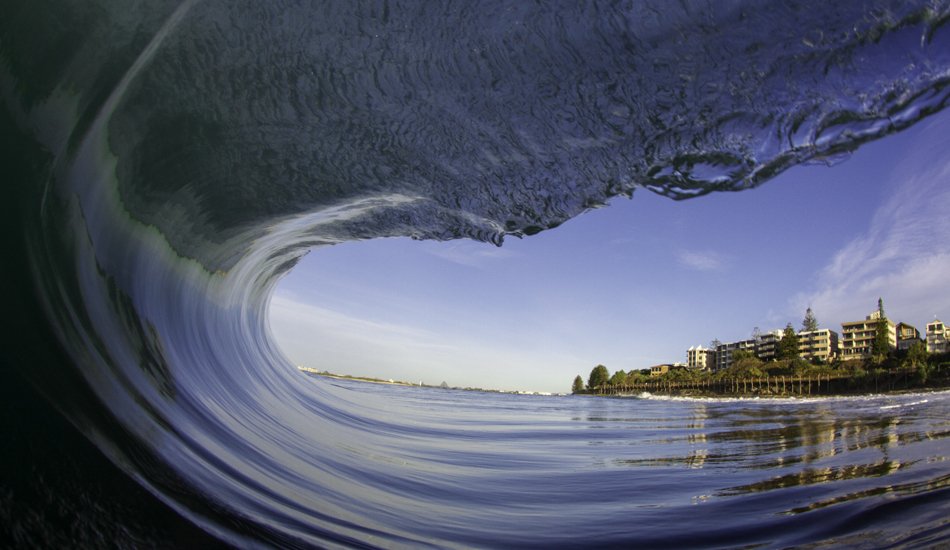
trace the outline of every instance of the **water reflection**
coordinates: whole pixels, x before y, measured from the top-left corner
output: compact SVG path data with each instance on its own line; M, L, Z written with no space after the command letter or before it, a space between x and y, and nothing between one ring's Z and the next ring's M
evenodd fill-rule
M882 460L876 463L851 465L841 467L809 468L802 471L772 478L767 480L738 487L733 487L719 492L717 496L730 496L767 491L784 488L847 480L859 478L882 477L912 465L917 462L903 463L898 461Z
M922 482L916 482L890 486L876 487L813 503L803 507L793 508L786 513L790 514L797 514L823 508L837 504L881 495L910 496L929 492L950 487L950 473L940 477Z
M929 403L916 396L887 396L809 400L656 400L609 398L585 399L585 409L574 409L565 419L572 427L575 457L583 457L591 469L581 476L583 487L599 487L598 497L610 496L611 505L644 514L646 510L663 509L665 514L688 513L685 508L704 504L703 514L713 514L712 525L748 511L797 533L819 528L820 516L803 517L801 513L836 505L833 522L846 517L866 526L866 515L893 502L924 501L934 490L950 496L950 475L946 467L950 460L950 418L945 411L949 395L930 397ZM895 523L897 532L905 533L906 518ZM918 513L929 513L923 504Z
M841 402L771 403L742 404L715 401L682 401L683 412L675 416L670 415L675 409L653 405L640 400L613 400L614 403L572 418L575 422L584 422L595 431L587 432L587 446L618 447L611 461L599 456L598 464L625 468L709 469L710 468L750 471L799 468L798 470L719 489L712 494L721 497L806 485L888 476L916 462L893 457L894 448L923 441L938 441L950 434L950 430L936 429L932 424L924 431L911 426L920 419L915 411L893 411L886 406L855 407L853 410L841 406ZM946 421L938 421L936 428L946 427Z

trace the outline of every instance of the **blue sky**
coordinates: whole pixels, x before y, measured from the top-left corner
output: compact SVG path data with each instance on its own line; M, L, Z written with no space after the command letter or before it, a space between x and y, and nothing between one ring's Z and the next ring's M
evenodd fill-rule
M503 247L469 241L419 242L404 238L344 244L311 252L280 284L271 302L270 319L274 337L294 364L339 373L418 382L510 390L567 392L576 374L586 379L594 365L605 364L611 372L685 361L688 347L748 338L756 326L764 331L800 325L807 306L812 308L821 326L840 332L840 323L865 318L882 296L888 317L923 329L935 316L950 322L950 111L936 115L902 133L868 144L837 166L799 166L754 190L718 194L677 202L640 189L631 200L615 199L610 207L587 213L555 229L522 239L508 238Z

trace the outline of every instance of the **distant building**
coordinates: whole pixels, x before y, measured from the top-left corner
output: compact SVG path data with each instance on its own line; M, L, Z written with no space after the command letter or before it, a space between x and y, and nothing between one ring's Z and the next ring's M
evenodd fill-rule
M654 366L650 368L650 377L657 377L668 372L670 369L670 365L666 364Z
M839 347L839 337L838 333L829 329L820 329L813 331L803 331L798 333L799 341L799 356L803 359L810 361L817 358L824 362L828 362L838 356Z
M841 359L858 359L871 357L873 344L877 331L877 323L880 317L880 312L876 311L866 317L865 321L842 323L842 338L840 344ZM896 333L894 323L887 318L889 347L892 349L896 348Z
M661 376L661 375L671 371L676 371L678 370L683 371L687 370L687 365L680 363L673 363L671 364L665 364L654 366L650 368L650 373L651 377Z
M739 349L744 349L749 351L754 354L755 352L756 339L745 340L717 345L715 355L715 370L718 371L726 369L732 364L732 356L733 352Z
M778 345L784 335L784 331L780 330L774 330L769 332L758 334L755 339L755 346L754 353L757 358L763 361L769 361L774 360L778 349Z
M701 346L697 346L695 347L690 347L687 353L687 366L689 369L700 370L714 370L715 364L715 350L705 349Z
M898 350L908 350L914 343L922 341L918 330L914 327L906 323L901 322L897 324L895 329L896 335L896 344Z
M712 370L719 371L730 367L733 361L732 356L733 352L740 349L746 350L762 361L770 361L774 359L780 342L784 334L782 330L775 330L765 333L757 334L754 338L717 345L714 355L714 363L709 365Z
M936 319L927 325L926 331L926 348L929 353L945 353L948 351L947 340L949 335L945 324Z

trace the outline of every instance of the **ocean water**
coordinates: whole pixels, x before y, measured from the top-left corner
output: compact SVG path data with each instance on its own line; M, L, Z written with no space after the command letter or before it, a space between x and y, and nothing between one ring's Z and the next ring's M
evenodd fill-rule
M268 332L267 309L274 287L305 253L342 242L394 236L503 242L505 235L533 235L618 197L651 191L680 199L754 187L797 163L838 161L861 144L894 133L944 108L950 89L950 6L945 2L551 2L232 1L6 0L0 7L0 134L2 263L3 481L0 492L3 545L12 547L465 548L935 547L948 544L948 395L944 393L804 401L514 396L365 384L308 377L287 361Z

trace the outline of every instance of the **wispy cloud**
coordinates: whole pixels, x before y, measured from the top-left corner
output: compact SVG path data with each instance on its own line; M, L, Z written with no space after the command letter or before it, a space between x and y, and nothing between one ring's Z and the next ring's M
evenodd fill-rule
M919 153L901 164L887 187L887 198L874 215L867 230L840 250L820 273L815 289L792 298L790 307L797 311L804 311L807 306L836 322L859 319L875 308L878 297L884 298L885 310L895 319L923 325L936 315L950 318L950 159L945 152L947 143L943 140L936 140L940 146L927 151L933 156Z
M425 330L410 326L360 318L317 306L296 301L292 297L276 296L271 301L270 313L272 329L278 339L287 344L287 349L305 348L311 351L319 347L314 345L316 339L323 341L326 352L331 348L338 351L353 349L379 348L409 353L426 350L431 351L449 352L454 351L450 346L437 344L437 335Z
M489 244L466 240L446 242L434 242L430 241L423 244L425 252L455 263L477 268L484 268L492 262L521 256L519 253Z
M680 265L688 268L700 271L720 271L724 270L726 266L725 259L719 254L713 251L679 251L677 255L677 260Z

